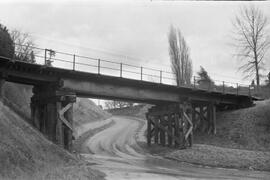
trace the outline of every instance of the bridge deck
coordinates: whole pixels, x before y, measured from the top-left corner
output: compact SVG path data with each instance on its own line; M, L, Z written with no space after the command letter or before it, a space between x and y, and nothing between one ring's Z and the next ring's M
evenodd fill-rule
M246 95L241 95L202 90L195 88L180 87L169 85L137 80L123 78L83 72L64 69L61 68L49 67L37 64L32 64L20 61L12 61L8 59L0 58L0 71L2 78L7 81L31 85L45 85L54 84L58 86L61 91L71 92L75 93L78 97L91 97L109 99L129 100L137 102L142 102L158 104L161 103L176 103L184 99L203 103L206 102L212 101L218 104L230 104L244 106L248 106L252 104L253 98Z

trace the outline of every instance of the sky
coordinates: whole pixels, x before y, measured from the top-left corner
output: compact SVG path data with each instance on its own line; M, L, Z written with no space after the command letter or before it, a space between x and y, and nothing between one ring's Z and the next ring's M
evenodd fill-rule
M126 63L138 66L145 66L166 71L171 71L168 42L168 34L170 26L172 25L180 29L185 38L190 49L191 57L193 64L194 76L198 72L201 65L207 70L211 78L217 80L239 83L250 84L251 80L242 80L243 74L237 70L240 64L233 56L234 50L231 45L232 26L231 22L235 15L239 10L239 6L249 5L251 2L215 2L208 1L204 2L192 1L146 1L141 0L117 1L46 1L0 1L0 23L5 25L10 29L16 29L30 34L38 47L51 49L76 54ZM252 2L256 5L270 18L270 2ZM269 56L266 57L265 73L270 72L270 67Z

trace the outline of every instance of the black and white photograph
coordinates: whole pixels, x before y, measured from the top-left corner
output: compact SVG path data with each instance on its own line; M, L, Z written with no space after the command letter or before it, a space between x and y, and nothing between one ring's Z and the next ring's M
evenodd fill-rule
M270 1L223 1L169 0L0 0L0 180L270 180Z

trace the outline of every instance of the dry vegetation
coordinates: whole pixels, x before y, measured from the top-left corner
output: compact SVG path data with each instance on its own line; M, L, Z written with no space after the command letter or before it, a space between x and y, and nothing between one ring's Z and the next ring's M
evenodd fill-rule
M233 111L221 112L217 114L217 135L210 135L203 133L198 132L195 136L195 143L200 143L219 146L222 147L242 149L255 150L266 151L270 151L270 113L269 109L270 105L270 100L256 102L256 106L249 108L241 109Z
M103 174L93 170L85 163L76 159L74 156L50 142L41 134L33 128L13 111L11 110L0 102L0 132L1 136L0 143L0 179L103 179Z
M144 119L145 119L145 114L151 106L152 105L147 105L144 104L140 105L136 105L132 107L128 107L112 109L109 109L106 111L113 115L129 116L138 117Z
M227 167L232 168L261 170L270 171L270 113L269 109L270 105L270 100L256 102L256 106L250 108L242 109L226 112L221 112L217 114L217 135L210 135L203 133L197 132L194 139L195 145L190 149L182 150L178 150L171 152L166 152L163 148L161 151L165 157L179 161L210 166Z
M218 167L233 168L242 169L259 170L270 171L270 152L244 150L227 148L201 144L195 144L192 148L188 149L175 151L167 154L166 153L165 157L183 162L186 162L194 164L198 164L208 166Z
M258 101L255 106L249 108L223 112L217 112L217 134L213 135L199 132L195 132L194 142L194 146L190 149L179 150L174 148L163 147L158 145L147 146L145 142L139 142L140 146L152 154L160 155L170 159L173 159L178 161L209 166L213 166L233 168L246 169L263 170L270 171L270 113L269 109L270 105L270 100L263 101Z
M100 120L106 119L111 116L110 114L103 110L93 102L88 99L84 98L77 98L76 102L74 106L74 124L75 126L79 126L83 124Z
M75 156L60 148L46 139L42 134L26 122L30 120L30 99L32 95L32 87L30 86L16 84L6 82L4 86L4 106L0 100L0 132L1 136L0 143L0 179L45 179L54 180L63 179L67 180L80 179L103 179L104 174L91 169L89 164L81 160L78 160ZM78 126L101 119L107 118L109 114L105 112L88 99L79 99L74 108L75 125Z

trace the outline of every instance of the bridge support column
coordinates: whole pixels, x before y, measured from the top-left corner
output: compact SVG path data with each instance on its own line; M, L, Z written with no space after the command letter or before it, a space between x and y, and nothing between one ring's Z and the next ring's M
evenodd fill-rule
M192 139L193 134L192 133L193 129L192 116L192 111L187 103L184 103L179 105L175 104L163 105L156 106L151 108L146 115L147 121L147 145L151 145L152 141L156 144L160 144L163 146L170 146L174 145L176 147L186 148L188 146L192 146Z
M72 93L68 93L60 91L59 92L55 86L44 87L46 86L35 86L33 89L34 96L31 99L31 111L32 121L32 125L42 132L48 139L66 149L70 151L72 147L73 119L73 104L76 100L76 96Z

